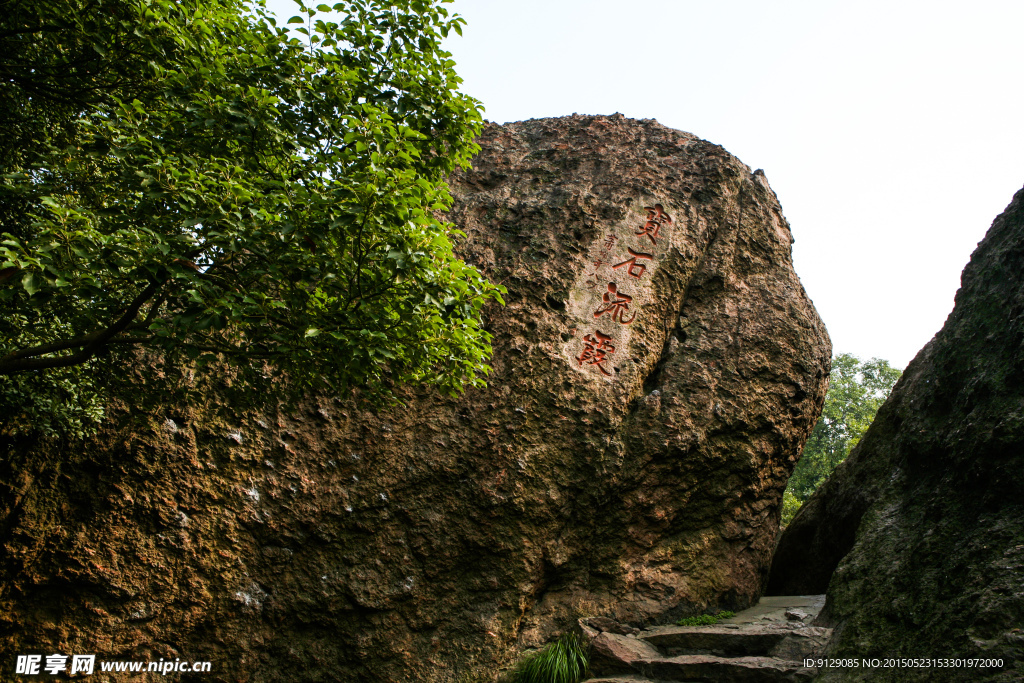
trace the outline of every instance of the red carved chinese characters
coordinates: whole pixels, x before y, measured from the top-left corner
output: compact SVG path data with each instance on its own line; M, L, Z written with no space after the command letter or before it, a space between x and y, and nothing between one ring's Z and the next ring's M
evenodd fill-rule
M631 248L627 248L628 253L633 257L620 263L613 265L613 269L617 269L628 264L627 272L633 278L638 279L642 276L648 265L640 263L636 263L638 259L643 260L648 260L653 259L653 254L649 254L640 252L634 252Z
M607 313L611 313L611 317L614 322L618 322L622 324L630 324L635 317L635 313L627 320L623 319L623 315L629 310L629 305L632 301L632 297L627 295L618 293L616 283L612 282L608 284L607 291L603 296L603 305L598 308L594 313L594 317L597 318Z
M615 351L615 347L611 343L612 337L595 330L593 335L588 334L584 338L585 349L577 359L580 365L587 364L592 365L596 365L601 372L609 377L612 374L604 368L603 363L607 360L607 356Z
M597 292L596 288L606 283L607 291L603 293L602 300L593 311L594 320L609 319L619 325L631 325L638 313L631 309L635 296L643 296L635 291L632 296L620 291L617 282L611 280L616 277L621 281L623 273L629 277L624 283L628 292L631 281L641 281L649 269L656 268L655 248L648 252L632 249L630 243L644 250L645 236L653 245L657 245L661 227L674 222L661 203L645 208L646 218L642 226L635 230L636 238L630 238L631 230L621 236L608 232L595 246L597 253L592 252L588 260L593 266L593 271L586 274L585 286ZM595 364L602 374L608 377L614 377L613 368L606 367L606 362L615 351L615 343L624 344L628 338L628 328L612 328L609 334L594 330L582 338L583 347L576 359L580 366ZM604 267L620 271L620 275L600 271ZM628 258L622 259L620 246L628 252ZM588 293L587 301L591 306L593 301Z
M662 224L670 224L672 221L670 216L664 212L664 207L660 204L655 204L655 207L645 207L647 214L647 222L634 234L641 235L646 235L655 245L659 230Z
M618 238L614 233L607 235L604 242L604 247L599 254L597 260L593 261L594 272L587 274L587 277L596 277L597 273L601 266L606 265L610 265L610 260L605 262L604 258L611 258L609 251L615 244ZM586 284L588 288L592 288L599 284L595 281L588 281Z

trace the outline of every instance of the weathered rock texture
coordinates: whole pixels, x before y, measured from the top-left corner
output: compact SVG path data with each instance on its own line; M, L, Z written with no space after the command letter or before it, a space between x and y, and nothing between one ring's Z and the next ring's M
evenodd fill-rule
M661 622L713 606L744 608L762 593L777 527L780 497L795 459L820 412L831 353L826 333L792 269L790 231L768 182L717 146L650 121L577 116L487 127L474 169L452 180L457 201L450 216L467 235L460 253L508 288L507 306L487 313L495 348L490 386L454 400L407 391L405 408L377 413L353 400L322 396L304 406L263 411L230 403L223 393L209 392L200 408L134 407L120 410L97 440L62 451L43 445L5 457L2 476L3 589L0 600L0 661L11 662L15 653L97 652L101 659L181 658L215 663L198 681L449 681L472 672L494 672L516 647L538 644L585 613L636 623Z
M1024 281L1024 189L994 223L965 268L954 309L940 332L913 360L858 446L801 510L781 538L772 571L771 589L780 593L811 592L829 584L825 616L838 627L830 647L832 656L1003 658L1003 668L900 669L829 673L835 680L1024 680Z

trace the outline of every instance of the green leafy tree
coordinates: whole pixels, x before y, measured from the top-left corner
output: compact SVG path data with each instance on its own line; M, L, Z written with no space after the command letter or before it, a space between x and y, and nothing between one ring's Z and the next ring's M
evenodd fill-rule
M788 523L796 513L799 507L847 456L870 425L878 409L886 399L901 374L899 369L891 367L887 361L875 358L863 362L852 354L839 354L833 358L829 386L821 416L806 444L787 486L783 502L783 523Z
M457 92L460 81L440 41L464 22L433 0L352 0L306 8L281 28L260 3L237 0L38 0L13 4L0 19L0 234L0 410L8 415L7 430L76 431L97 416L94 383L101 369L125 362L133 349L149 349L200 366L223 358L260 372L269 367L289 372L293 386L367 387L377 396L399 383L427 383L451 393L483 381L491 340L479 323L482 307L501 291L453 255L453 228L436 217L451 204L445 177L470 162L481 123L478 102ZM69 415L53 417L53 406L72 402L69 385L82 404Z

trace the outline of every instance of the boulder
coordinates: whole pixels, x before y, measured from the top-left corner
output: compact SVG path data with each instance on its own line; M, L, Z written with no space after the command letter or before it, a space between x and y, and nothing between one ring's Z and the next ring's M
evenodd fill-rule
M781 537L772 567L771 592L814 592L828 584L827 602L820 619L837 627L828 654L835 657L965 658L1003 661L1000 666L919 667L826 673L824 680L905 681L1024 680L1024 340L1024 193L1022 189L991 227L964 270L954 309L943 327L910 364L860 443L804 506Z
M27 653L96 653L98 659L211 661L202 681L446 681L500 669L520 647L536 647L588 615L634 624L662 623L711 608L741 609L755 602L763 589L777 530L782 490L823 403L831 352L827 334L792 268L790 230L767 180L717 146L649 120L575 116L485 127L473 168L450 179L456 200L449 216L464 233L460 255L508 288L507 305L485 313L495 350L488 386L451 399L425 390L399 389L403 405L380 411L355 396L312 395L304 404L268 406L216 379L196 379L191 403L115 404L99 436L83 444L8 443L0 471L0 660Z
M602 632L590 640L589 672L596 676L604 676L622 674L633 674L644 671L652 661L661 657L657 649L642 639L632 638L608 632Z

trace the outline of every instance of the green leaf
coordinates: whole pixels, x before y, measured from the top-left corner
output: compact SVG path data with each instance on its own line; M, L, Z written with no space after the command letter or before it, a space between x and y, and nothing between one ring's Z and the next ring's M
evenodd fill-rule
M22 279L22 285L28 295L31 296L35 295L43 286L44 282L43 278L38 273L30 272L24 275Z

